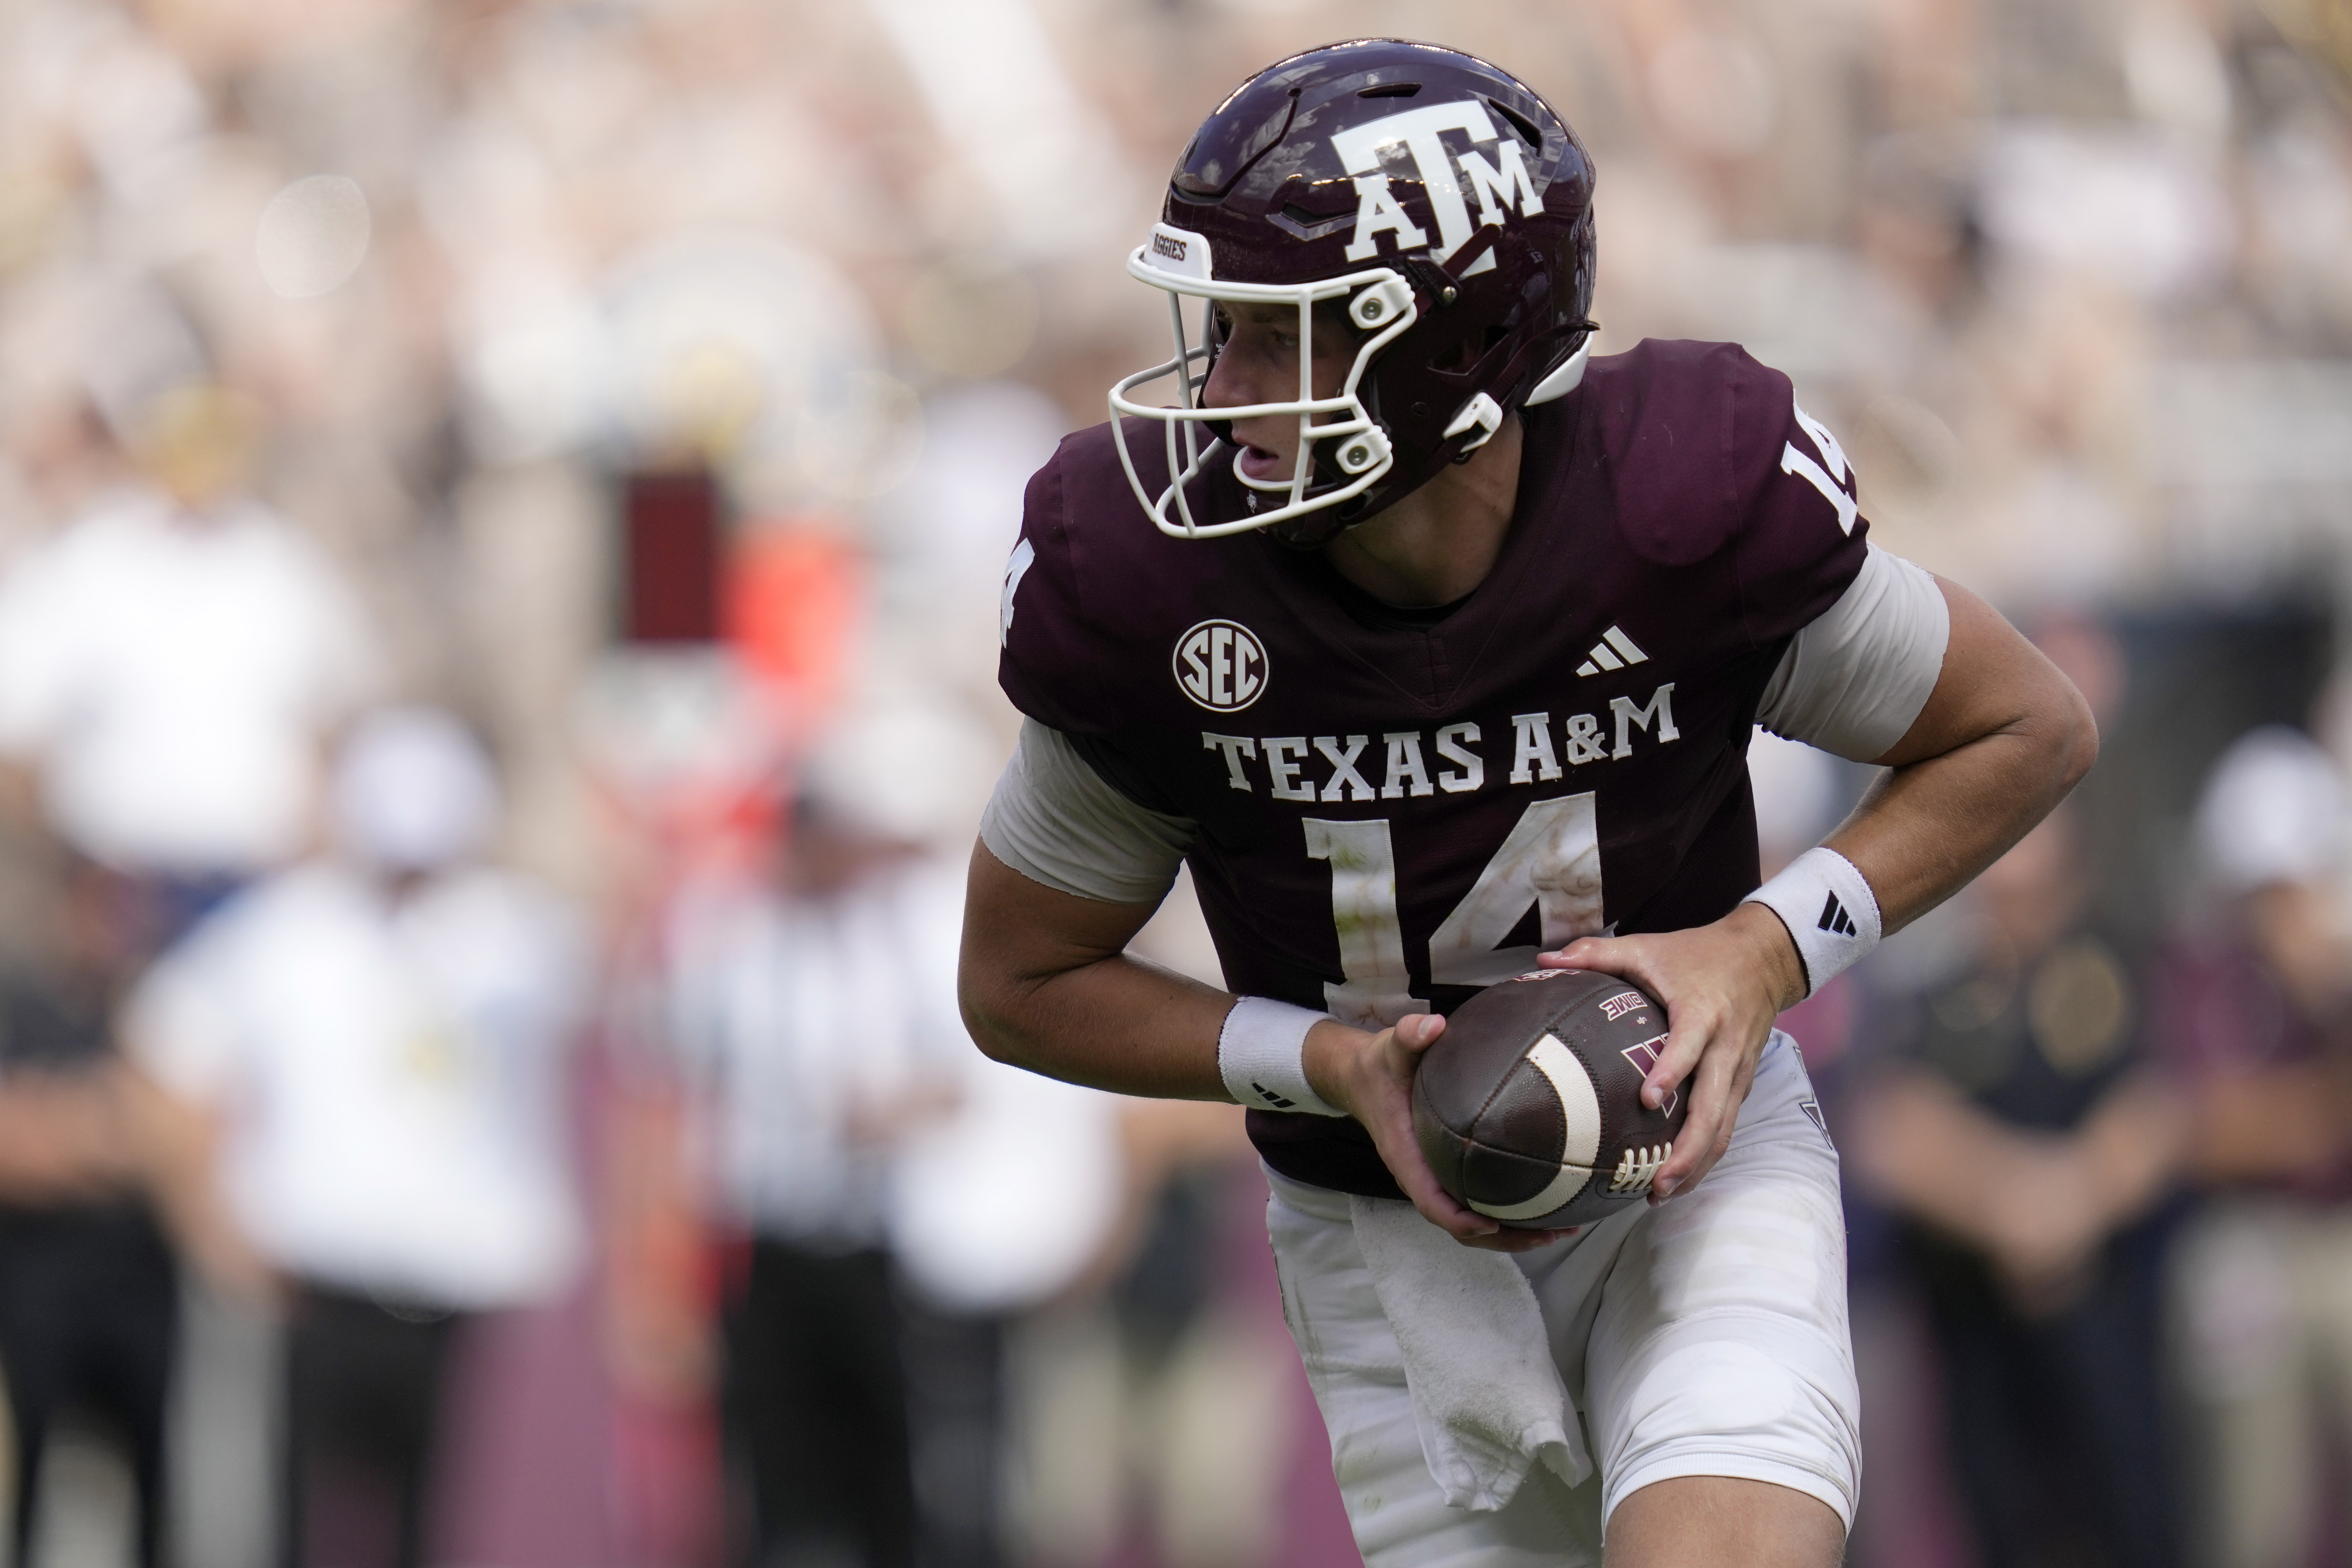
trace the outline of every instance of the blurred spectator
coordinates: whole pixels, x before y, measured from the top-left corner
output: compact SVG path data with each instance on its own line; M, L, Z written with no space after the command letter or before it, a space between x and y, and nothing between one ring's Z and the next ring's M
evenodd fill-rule
M2211 896L2200 919L2168 951L2154 998L2159 1045L2193 1100L2192 1170L2213 1193L2184 1240L2174 1276L2179 1377L2193 1419L2199 1561L2225 1568L2284 1568L2314 1560L2319 1532L2346 1490L2342 1469L2352 1427L2352 1105L2344 1047L2352 1016L2352 958L2334 884L2344 869L2347 793L2334 762L2301 732L2272 725L2242 736L2213 768L2197 812L2196 835Z
M15 1563L26 1564L37 1526L44 1459L54 1418L71 1409L96 1415L122 1444L137 1494L136 1544L142 1568L160 1562L166 1405L177 1318L177 1268L147 1194L147 1086L118 1056L113 1026L114 998L131 964L131 892L121 879L81 858L63 856L17 869L37 894L37 950L0 972L0 1364L14 1426Z
M805 795L795 802L769 883L705 885L682 900L671 932L673 1026L707 1103L724 1208L751 1236L748 1264L725 1306L722 1403L732 1471L749 1492L751 1531L739 1562L905 1568L915 1562L915 1508L901 1340L886 1226L891 1147L913 1121L947 1108L925 1089L919 1054L961 1036L952 1013L951 961L926 958L922 934L942 924L932 881L912 877L913 847L871 831L846 804Z
M2100 1563L2157 1568L2178 1560L2160 1382L2161 1210L2180 1149L2180 1113L2143 1062L2131 984L2118 945L2086 921L2089 890L2074 812L2063 807L1980 878L1981 931L1966 972L1901 1008L1891 1045L1896 1059L1850 1110L1842 1132L1859 1175L1908 1216L1903 1248L1921 1289L1942 1368L1949 1450L1981 1562L1988 1564Z
M295 856L312 825L314 772L321 738L379 679L378 657L359 607L321 551L285 519L252 499L245 487L258 432L251 408L220 386L190 383L159 397L147 414L138 453L149 484L109 497L35 549L0 585L0 753L26 770L47 826L82 853L160 882L166 927L177 928L238 880Z
M724 1307L722 1396L730 1470L750 1517L740 1561L984 1568L1002 1561L1006 1327L1015 1316L1066 1289L1099 1255L1121 1204L1114 1100L988 1061L970 1045L953 994L965 853L978 812L971 784L988 775L984 744L953 709L881 698L866 700L811 755L765 876L709 875L681 895L669 923L671 1024L701 1102L721 1218L751 1241Z
M583 977L573 918L551 893L481 860L499 813L498 789L487 756L457 721L433 709L390 709L363 718L341 749L332 782L333 851L250 886L198 925L143 981L131 1005L127 1033L142 1060L181 1101L211 1152L210 1170L226 1204L226 1224L194 1228L215 1271L282 1296L289 1319L284 1559L290 1565L378 1562L413 1568L422 1560L436 1425L452 1334L466 1313L546 1300L572 1275L581 1241L561 1138L562 1053L578 1015Z
M1247 1568L1281 1560L1290 1452L1301 1424L1290 1395L1295 1361L1263 1271L1265 1184L1233 1106L1185 1101L1132 1101L1122 1108L1123 1215L1079 1289L1024 1328L1018 1338L1023 1389L1019 1510L1027 1560L1052 1568L1136 1562L1171 1568Z
M1027 1192L1003 1193L992 1225L963 1224L961 1287L968 1295L982 1248L1023 1251L1037 1264L1007 1334L1011 1543L1016 1560L1048 1568L1121 1563L1174 1568L1309 1568L1360 1560L1329 1476L1329 1452L1282 1316L1265 1233L1265 1182L1234 1106L1212 1102L1118 1099L1013 1072L971 1052L981 1086L1045 1083L1058 1103L1031 1089L1027 1116L998 1115L1000 1143L1026 1140ZM1159 966L1215 984L1221 970L1188 873L1175 886L1129 951ZM926 1141L918 1155L933 1167L926 1191L946 1195L959 1151Z
M893 1168L890 1232L900 1283L920 1537L918 1556L927 1568L983 1568L1023 1558L1003 1505L1016 1480L1010 1442L1021 1394L1013 1361L1020 1326L1037 1310L1078 1288L1101 1258L1129 1190L1118 1160L1121 1102L1114 1097L993 1062L974 1049L959 1026L932 1038L945 1052L926 1068L926 1079L952 1108L903 1142ZM932 862L938 912L961 921L961 867L945 858ZM937 925L908 951L939 964L951 931Z

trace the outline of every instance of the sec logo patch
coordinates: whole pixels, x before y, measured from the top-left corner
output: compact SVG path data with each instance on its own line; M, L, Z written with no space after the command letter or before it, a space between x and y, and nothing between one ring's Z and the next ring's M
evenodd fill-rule
M1255 635L1234 621L1212 618L1189 628L1177 641L1171 664L1175 679L1187 696L1199 706L1218 712L1234 712L1248 707L1264 693L1270 672L1266 652Z

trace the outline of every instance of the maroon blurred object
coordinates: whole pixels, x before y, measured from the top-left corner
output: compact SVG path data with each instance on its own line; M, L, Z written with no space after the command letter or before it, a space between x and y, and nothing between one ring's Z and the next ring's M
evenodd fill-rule
M723 508L717 481L707 470L637 471L623 479L623 574L620 634L626 642L661 644L716 642L720 637L724 562Z

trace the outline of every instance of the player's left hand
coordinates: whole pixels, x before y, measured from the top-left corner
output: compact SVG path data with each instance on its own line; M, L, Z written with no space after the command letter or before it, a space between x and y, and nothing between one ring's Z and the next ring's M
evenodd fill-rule
M1747 903L1708 926L1671 932L1576 941L1561 951L1538 956L1541 967L1583 969L1614 974L1641 985L1666 1005L1670 1037L1642 1090L1644 1103L1655 1108L1687 1078L1690 1101L1685 1130L1652 1184L1652 1202L1661 1202L1694 1186L1727 1150L1774 1018L1806 994L1802 961L1780 918L1761 904Z

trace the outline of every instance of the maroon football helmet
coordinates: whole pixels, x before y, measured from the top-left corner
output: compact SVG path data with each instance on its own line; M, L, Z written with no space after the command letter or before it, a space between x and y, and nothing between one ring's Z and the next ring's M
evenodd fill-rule
M1271 525L1288 542L1316 546L1414 489L1490 438L1513 409L1566 394L1582 376L1593 281L1592 163L1571 130L1539 97L1503 70L1460 51L1395 39L1363 39L1318 48L1273 64L1239 88L1202 123L1172 174L1160 224L1129 259L1132 275L1170 291L1176 358L1121 381L1109 395L1116 435L1130 484L1160 529L1179 537L1209 537ZM1294 401L1210 409L1198 401L1222 341L1213 307L1216 300L1288 303L1298 310L1299 396ZM1195 480L1219 463L1231 469L1230 422L1271 416L1297 416L1302 440L1291 477L1264 481L1235 470L1238 515L1222 516ZM1359 346L1339 394L1316 399L1310 380L1314 306L1344 300ZM1151 495L1129 453L1127 418L1161 424L1171 483ZM1178 407L1139 403L1137 388L1172 378ZM1185 298L1204 300L1197 340L1187 338Z

